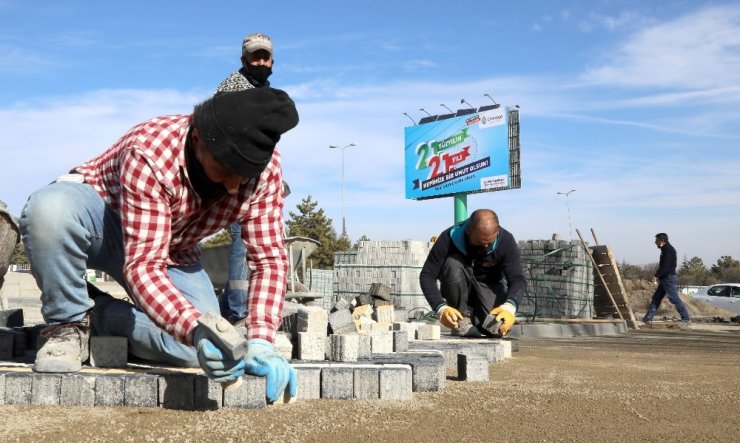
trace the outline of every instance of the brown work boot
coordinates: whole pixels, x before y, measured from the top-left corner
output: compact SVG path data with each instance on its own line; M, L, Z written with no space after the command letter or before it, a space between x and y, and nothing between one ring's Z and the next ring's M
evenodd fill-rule
M89 358L89 321L87 316L80 322L63 323L51 325L41 331L41 336L46 339L45 343L37 352L35 363L33 368L34 372L50 372L55 373L76 372L80 370L82 363Z
M482 335L478 329L478 328L473 325L469 317L464 317L458 321L458 328L450 330L453 336L468 337L482 337Z

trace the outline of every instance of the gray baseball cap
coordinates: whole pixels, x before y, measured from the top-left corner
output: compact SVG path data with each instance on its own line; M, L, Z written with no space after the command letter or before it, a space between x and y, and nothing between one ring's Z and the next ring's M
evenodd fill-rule
M262 33L251 33L244 38L242 46L242 55L245 56L248 54L262 49L267 51L273 56L273 48L271 39L269 35Z

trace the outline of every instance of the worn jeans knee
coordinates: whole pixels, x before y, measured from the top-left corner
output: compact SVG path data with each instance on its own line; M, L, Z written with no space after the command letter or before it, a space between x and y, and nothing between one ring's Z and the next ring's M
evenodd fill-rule
M71 322L81 320L93 305L87 294L85 275L88 264L88 257L91 247L100 242L104 228L103 215L105 208L105 203L90 185L78 183L54 183L35 192L28 200L21 214L20 227L23 243L31 265L32 273L42 293L41 297L42 305L41 313L47 323Z

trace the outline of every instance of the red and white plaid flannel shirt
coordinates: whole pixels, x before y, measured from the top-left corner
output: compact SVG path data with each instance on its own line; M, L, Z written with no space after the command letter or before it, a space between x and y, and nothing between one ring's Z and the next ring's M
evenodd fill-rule
M171 265L192 265L199 262L198 241L241 219L243 227L243 238L247 245L250 271L247 339L260 338L273 342L280 323L286 288L287 262L283 236L283 202L282 177L279 152L275 150L271 161L258 179L252 179L234 196L226 195L205 208L190 182L185 164L185 148L191 121L191 115L176 115L155 118L134 127L103 154L75 168L119 216L122 224L125 256L124 277L138 306L160 327L183 343L192 343L191 333L200 314L187 300L168 277L167 267Z

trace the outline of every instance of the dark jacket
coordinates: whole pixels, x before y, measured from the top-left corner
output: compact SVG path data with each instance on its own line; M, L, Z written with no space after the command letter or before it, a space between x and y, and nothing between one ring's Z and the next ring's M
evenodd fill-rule
M479 281L491 285L499 282L505 277L508 289L506 301L510 302L517 307L521 305L526 288L526 281L523 274L520 256L516 241L511 233L503 228L499 227L499 233L490 253L481 261L474 261L467 253L464 238L464 231L467 220L442 232L436 241L427 258L420 274L420 285L423 293L433 310L446 302L442 296L437 283L446 259L452 254L461 253L469 260L467 265L472 266L474 278Z
M661 279L665 278L673 274L675 274L677 265L677 253L675 249L671 244L666 242L661 248L661 253L659 262L659 266L654 275L656 278Z

